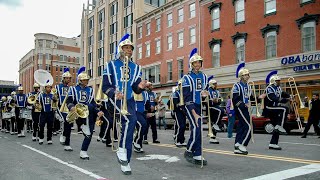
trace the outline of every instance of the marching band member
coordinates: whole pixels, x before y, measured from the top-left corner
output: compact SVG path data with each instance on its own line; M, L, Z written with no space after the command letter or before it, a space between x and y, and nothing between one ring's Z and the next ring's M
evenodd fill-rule
M77 121L79 121L81 125L81 130L83 131L84 137L80 153L80 158L89 160L89 155L88 157L87 151L91 141L92 137L93 130L95 125L95 121L97 116L97 114L100 118L103 114L103 112L99 111L94 100L94 92L92 87L88 86L89 79L90 79L89 75L85 72L85 67L80 67L77 73L77 77L78 83L77 85L71 88L72 96L69 96L67 100L68 108L71 112L77 111L76 110L75 105L79 104L83 104L87 106L89 111L89 115L85 118L81 118L79 117Z
M1 131L7 133L11 132L10 131L10 124L7 119L5 119L3 118L3 114L7 112L6 103L7 105L7 97L3 96L1 98L2 103L1 104L2 118L1 116L2 122L2 127Z
M113 60L108 63L104 71L103 80L103 85L102 89L105 94L109 97L109 101L112 103L118 112L122 112L121 115L121 137L118 151L117 152L117 156L118 160L121 165L121 171L126 175L131 174L130 162L132 151L133 135L137 120L136 111L136 104L134 98L132 97L132 93L140 94L146 86L146 82L141 80L140 74L141 70L141 67L130 60L132 56L132 52L134 48L133 43L129 39L130 34L125 34L119 42L116 55L116 60ZM128 114L123 109L126 107L121 107L121 103L125 101L127 102L127 108ZM127 92L126 97L124 97L124 92ZM125 89L126 84L127 84L127 88Z
M104 116L101 117L102 121L101 128L100 132L99 137L103 137L101 139L102 142L106 144L106 147L112 147L111 134L110 134L113 124L113 108L111 104L108 100L109 99L103 99L102 102L100 110L104 113ZM115 140L116 142L117 136L117 128L114 129L116 130L113 130Z
M281 148L278 144L279 138L279 133L284 134L286 133L286 131L283 127L284 123L286 122L288 113L289 113L289 109L286 107L281 105L281 103L285 103L289 101L289 97L291 97L285 92L283 92L280 86L280 78L277 74L277 71L271 71L266 78L266 83L269 84L266 88L265 92L266 96L266 98L264 98L265 112L266 116L270 118L272 122L272 123L275 127L269 146L269 149L280 150L281 150Z
M64 101L65 98L68 93L70 94L71 92L69 91L71 87L69 84L71 81L72 76L69 71L69 68L65 68L64 71L64 73L62 75L62 83L59 84L55 86L56 91L57 89L58 102L57 115L57 119L63 123L63 131L60 136L59 140L62 145L64 145L64 150L67 151L73 151L73 150L70 145L71 127L73 127L73 123L70 123L66 121L67 113L63 112L60 111L61 106Z
M148 144L147 138L148 134L149 127L151 127L152 133L153 143L161 143L156 139L158 138L157 133L156 123L155 108L157 104L157 95L151 90L153 90L153 86L151 82L148 82L146 90L147 90L148 102L147 100L146 106L147 112L146 116L147 120L147 128L144 137L144 144Z
M216 138L216 134L221 131L219 127L220 123L221 125L221 120L224 114L225 113L223 108L220 107L221 102L221 98L220 93L217 89L217 81L213 79L213 75L211 80L209 76L208 80L209 78L209 89L208 89L210 97L209 106L211 118L213 121L212 120L213 134L214 136L210 138L210 140L209 142L213 144L219 144L219 142Z
M14 90L12 93L11 91L11 96L7 98L7 108L12 114L12 116L10 120L11 127L10 132L11 135L18 134L17 129L16 113L15 109L16 103L15 99L16 93Z
M249 72L249 70L244 68L245 67L245 63L240 63L237 68L236 75L236 76L240 81L235 83L233 86L232 91L232 104L235 110L237 117L239 117L239 122L237 128L237 132L235 140L235 148L234 153L236 154L240 154L247 155L248 153L246 147L250 141L251 137L250 131L252 127L250 125L250 117L248 107L249 109L249 103L251 94L251 90L249 84L248 86L248 81L250 77Z
M177 86L172 94L173 111L175 120L175 122L174 127L175 125L174 132L175 145L178 147L182 147L187 146L187 143L185 141L185 137L186 121L186 116L184 112L184 105L180 105L180 91Z
M18 137L25 137L24 130L25 120L22 116L21 118L22 111L26 108L27 101L27 97L24 93L23 95L23 88L21 84L20 85L18 88L18 94L16 94L15 99L16 105L15 110L17 125L18 133Z
M136 128L137 132L134 138L134 144L133 142L134 151L138 153L143 153L144 151L142 148L142 143L143 137L146 133L147 128L146 114L147 112L145 107L148 100L148 95L146 91L144 91L140 94L134 94L135 102L136 100L137 110L136 114L137 116L137 121Z
M41 112L38 112L36 109L35 105L28 104L28 106L32 105L32 126L33 132L32 137L32 141L36 141L39 136L39 121ZM35 96L40 94L40 85L38 83L34 83L33 85L34 91L29 93L28 96L29 98L32 94L33 95Z
M207 165L207 161L203 159L202 154L201 134L202 128L202 119L201 114L202 116L201 108L202 96L206 96L209 94L206 92L207 88L207 75L200 71L203 65L203 59L197 52L197 48L194 48L191 52L189 58L189 62L191 70L188 74L183 76L183 95L185 102L185 108L187 116L190 122L191 132L189 140L187 144L187 149L184 154L184 156L188 162L198 165L201 165L201 161L203 160L203 165Z
M38 100L42 107L42 109L40 115L40 119L39 128L40 126L39 135L39 144L42 145L44 141L44 128L47 123L47 142L49 145L52 144L52 137L53 123L54 113L52 107L52 101L54 102L58 100L56 99L54 99L53 95L51 92L52 87L52 83L47 80L44 91L38 96Z

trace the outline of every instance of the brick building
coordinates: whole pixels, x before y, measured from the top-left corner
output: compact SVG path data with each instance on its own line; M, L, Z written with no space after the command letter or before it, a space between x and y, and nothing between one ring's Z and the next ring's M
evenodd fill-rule
M33 36L35 36L35 45L34 49L30 50L19 62L19 80L20 84L24 87L24 93L27 93L33 90L34 78L34 72L38 69L44 69L48 71L53 77L54 85L60 83L62 78L62 74L65 67L69 67L72 75L72 85L76 83L76 73L79 68L80 64L80 37L69 38L61 37L54 35L46 33L38 33Z
M187 73L189 68L189 54L192 49L199 46L199 26L200 22L199 15L199 3L194 0L189 1L185 0L173 0L135 20L137 24L136 45L135 49L136 54L135 58L138 64L142 66L143 78L153 83L156 91L164 96L171 92L172 87L176 84L177 80L181 78L183 74Z
M220 85L220 89L224 98L229 94L233 83L236 81L235 74L236 67L239 62L246 62L246 66L250 71L251 78L256 84L257 93L261 94L266 87L265 78L268 73L273 70L278 70L278 74L282 79L282 87L290 93L289 86L287 81L288 77L293 76L296 81L299 93L302 98L306 96L311 97L313 93L320 92L320 73L319 69L320 51L320 27L318 24L320 16L320 0L294 0L290 1L270 0L253 0L249 2L244 0L237 0L227 1L221 0L213 1L200 0L202 14L201 19L201 55L206 60L204 64L206 74L215 75L217 80Z
M108 1L104 0L93 0L83 7L81 36L81 58L91 78L89 84L95 89L99 87L104 68L105 63L110 60L114 59L115 55L115 51L119 41L122 36L127 33L131 34L131 39L135 44L136 24L133 20L148 12L149 12L164 4L167 0L112 0Z

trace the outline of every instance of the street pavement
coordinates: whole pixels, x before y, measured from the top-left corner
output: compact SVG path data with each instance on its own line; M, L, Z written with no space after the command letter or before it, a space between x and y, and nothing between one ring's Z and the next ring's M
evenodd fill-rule
M31 141L31 134L27 133L25 138L19 138L15 135L0 133L0 180L56 180L60 179L67 180L78 179L76 180L96 179L119 180L125 179L134 180L205 180L222 179L226 180L237 179L292 179L296 180L301 179L319 179L320 175L320 138L314 135L310 135L305 139L301 139L299 134L281 136L279 145L284 149L280 151L269 150L268 145L271 135L258 133L254 135L254 143L250 143L247 148L249 152L248 156L238 155L234 155L233 150L234 138L226 138L226 133L219 133L217 136L220 142L218 145L209 144L209 139L205 136L207 132L204 130L204 157L208 160L208 165L201 168L186 161L183 156L185 148L175 148L172 136L173 130L158 130L160 144L154 144L150 142L151 136L151 131L149 131L149 145L143 145L145 153L139 154L133 152L131 161L132 175L128 176L122 174L114 152L104 144L96 141L98 132L95 133L88 151L91 160L80 160L79 154L83 136L75 133L77 132L72 130L71 145L75 151L69 152L65 152L62 145L59 144L59 136L53 136L53 145L48 145L45 140L43 145ZM189 139L189 131L186 131L186 138Z

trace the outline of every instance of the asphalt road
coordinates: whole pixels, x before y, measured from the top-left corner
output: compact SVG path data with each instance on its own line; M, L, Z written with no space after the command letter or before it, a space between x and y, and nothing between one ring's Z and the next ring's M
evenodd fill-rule
M67 180L76 179L103 179L120 180L124 179L147 180L160 180L164 179L173 180L203 179L207 180L218 179L248 179L252 178L261 179L319 179L320 175L320 138L314 135L310 135L305 139L301 139L299 135L288 135L280 137L280 146L284 149L280 151L269 150L267 145L272 135L262 134L255 134L254 139L256 143L250 143L248 147L249 155L245 156L233 154L233 146L234 138L228 139L225 132L217 135L221 144L215 145L209 144L208 138L204 137L204 156L208 161L208 165L203 168L190 164L183 158L184 148L177 148L173 145L172 130L162 130L158 132L160 144L154 144L144 145L145 154L137 154L133 152L131 163L132 175L128 176L123 175L121 171L114 152L104 144L96 141L97 137L97 132L95 133L88 151L91 160L80 160L79 154L83 136L76 134L74 130L71 139L71 145L75 151L71 152L65 152L62 145L59 144L59 136L54 136L52 145L48 145L45 140L43 145L31 141L31 134L27 133L25 138L19 138L15 135L0 133L0 179L3 180L39 180L52 180L63 179ZM149 131L149 141L151 138L151 131ZM189 132L186 132L186 137L188 138Z

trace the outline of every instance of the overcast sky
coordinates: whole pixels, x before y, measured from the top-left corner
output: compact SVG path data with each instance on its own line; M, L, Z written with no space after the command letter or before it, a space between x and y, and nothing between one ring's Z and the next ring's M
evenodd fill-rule
M78 36L81 32L81 16L83 3L87 3L87 0L0 0L0 22L1 26L0 31L0 80L7 80L18 81L19 77L19 60L34 47L34 34L39 32L53 34L58 36L71 37Z

